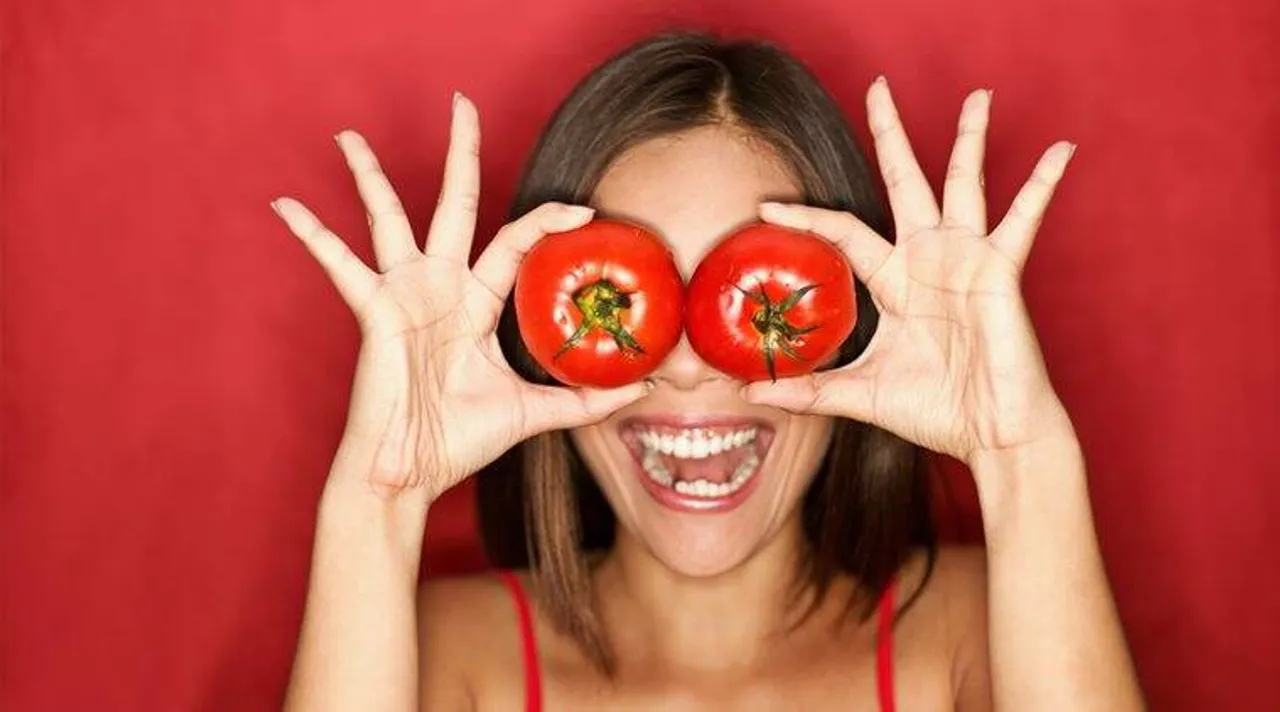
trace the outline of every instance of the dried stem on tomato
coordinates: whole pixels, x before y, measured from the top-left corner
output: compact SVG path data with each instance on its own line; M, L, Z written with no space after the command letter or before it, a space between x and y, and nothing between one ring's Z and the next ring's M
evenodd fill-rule
M772 302L763 288L750 292L737 288L761 306L751 318L751 323L761 337L761 349L771 381L777 381L775 365L778 352L797 361L804 362L806 359L796 352L794 346L798 338L819 328L819 323L798 328L786 319L786 313L796 306L803 297L819 285L810 284L790 292L785 298L776 303Z
M572 300L582 314L582 321L574 333L564 343L553 357L558 359L562 354L576 346L582 339L594 329L601 329L610 335L622 351L643 354L644 350L632 335L622 324L621 319L623 311L631 307L631 297L608 280L600 280L575 290Z

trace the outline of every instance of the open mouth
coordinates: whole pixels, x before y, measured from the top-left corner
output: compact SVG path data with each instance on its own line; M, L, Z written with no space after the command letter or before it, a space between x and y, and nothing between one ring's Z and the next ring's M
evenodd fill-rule
M741 418L685 418L637 417L621 423L620 436L632 454L640 477L646 489L662 504L676 509L694 511L723 511L739 504L751 490L774 435L774 429L763 421Z

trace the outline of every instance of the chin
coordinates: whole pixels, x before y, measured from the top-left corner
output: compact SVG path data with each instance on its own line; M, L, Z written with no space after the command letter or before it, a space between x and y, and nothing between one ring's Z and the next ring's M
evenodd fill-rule
M772 409L755 409L748 413L641 412L618 417L573 434L574 443L594 475L618 519L618 526L672 572L688 577L714 577L734 571L767 546L796 514L802 497L830 441L830 419L794 416Z

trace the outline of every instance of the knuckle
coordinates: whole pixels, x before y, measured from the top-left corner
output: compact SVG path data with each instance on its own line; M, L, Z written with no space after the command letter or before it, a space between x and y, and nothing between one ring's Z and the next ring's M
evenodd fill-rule
M1028 182L1029 186L1042 192L1052 190L1056 184L1058 176L1050 173L1044 170L1034 172Z
M540 217L550 216L561 213L569 208L568 204L558 201L548 201L536 207L530 214L536 214Z
M504 245L511 240L510 236L513 228L514 222L505 224L495 232L490 244L490 247L486 249L486 253L492 250L501 249L499 246Z
M356 177L365 180L372 180L385 179L383 172L376 159L370 154L367 153L358 159L354 170Z
M896 127L894 122L885 117L880 117L871 123L871 132L873 137L877 142L885 140L893 134Z
M452 189L447 186L441 191L437 201L437 208L452 206L467 212L474 212L478 209L479 195L477 191Z
M337 237L319 222L314 220L304 229L306 239L312 242L321 243Z
M882 107L870 117L870 126L873 137L878 140L894 138L894 135L901 131L901 122L898 113L891 107Z
M402 205L397 202L393 202L367 213L367 218L370 228L375 228L380 224L389 223L398 223L407 219L407 215Z
M1009 214L1017 221L1025 225L1034 225L1038 224L1040 212L1035 205L1025 198L1015 199L1010 208Z
M854 216L847 212L825 213L816 221L815 225L831 235L835 239L842 242L846 242L848 238L857 228L858 222Z
M897 163L890 163L885 167L884 177L887 189L894 190L901 187L907 181L907 175L905 170Z
M970 180L976 178L975 171L962 164L957 162L953 162L948 166L945 177L946 181L957 181Z

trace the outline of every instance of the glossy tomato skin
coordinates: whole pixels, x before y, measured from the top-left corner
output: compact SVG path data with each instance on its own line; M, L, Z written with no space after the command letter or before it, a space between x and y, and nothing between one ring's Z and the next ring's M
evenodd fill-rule
M705 362L723 373L747 381L796 376L815 370L834 356L851 333L857 320L856 288L851 267L840 251L826 239L764 223L755 223L735 233L718 244L699 264L686 290L687 333L691 346ZM760 327L762 321L774 324L772 341ZM774 305L773 320L760 312Z
M668 247L657 237L640 227L613 220L597 219L575 230L548 235L537 242L522 260L514 289L514 305L521 338L534 360L557 381L572 386L616 387L641 379L655 369L678 343L683 328L684 285ZM585 293L600 296L587 298L587 306L613 298L608 319L594 323L579 300Z

